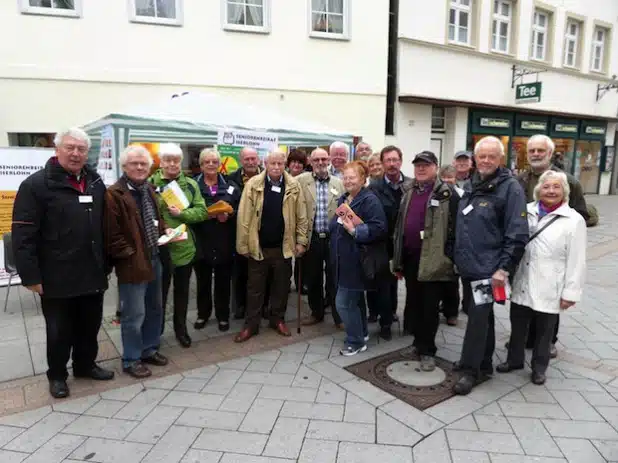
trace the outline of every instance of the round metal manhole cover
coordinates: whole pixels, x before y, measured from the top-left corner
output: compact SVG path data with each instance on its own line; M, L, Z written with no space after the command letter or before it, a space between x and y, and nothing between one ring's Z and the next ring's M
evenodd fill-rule
M421 370L419 361L411 360L409 361L400 361L392 363L386 368L386 372L387 376L401 384L416 387L425 387L437 385L445 381L448 375L438 366L431 372L426 372Z

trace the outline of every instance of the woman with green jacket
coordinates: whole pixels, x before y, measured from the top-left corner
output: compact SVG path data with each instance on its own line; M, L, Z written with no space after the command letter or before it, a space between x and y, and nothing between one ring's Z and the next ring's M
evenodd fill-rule
M167 295L173 277L174 282L173 299L174 303L173 324L176 337L180 345L184 347L190 347L191 341L187 331L186 323L189 295L189 288L192 266L198 252L195 237L189 225L204 221L208 216L204 200L198 186L194 180L185 176L181 170L183 155L181 148L175 144L161 144L160 149L160 169L156 171L149 181L156 187L158 204L162 218L169 227L175 228L183 224L187 225L187 240L171 242L166 246L169 253L169 262L164 264L163 275L163 307L166 307ZM169 206L162 195L174 180L188 200L188 207L181 209L175 206ZM163 320L162 333L165 325L165 316Z

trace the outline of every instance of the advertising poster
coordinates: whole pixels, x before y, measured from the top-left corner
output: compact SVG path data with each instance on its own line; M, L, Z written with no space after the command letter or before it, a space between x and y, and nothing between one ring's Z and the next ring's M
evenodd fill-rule
M269 152L278 148L278 139L277 135L265 132L250 131L244 130L222 129L218 134L217 149L221 156L221 165L220 172L226 175L231 173L239 168L240 150L244 147L251 147L257 150L261 160Z
M98 161L97 171L106 186L109 186L115 183L118 178L117 169L117 158L115 155L115 148L113 127L110 124L102 129L101 134L100 151Z
M133 146L138 145L143 146L149 153L153 160L153 165L151 169L150 175L154 174L155 171L159 168L160 162L159 153L160 147L160 143L146 142L133 142L128 145Z
M21 182L33 173L43 168L48 159L54 155L54 149L26 148L0 148L0 241L4 234L11 231L13 205L14 203L17 191ZM4 243L0 243L0 286L7 286L9 275L6 271L4 265ZM20 284L19 278L14 278L11 283Z

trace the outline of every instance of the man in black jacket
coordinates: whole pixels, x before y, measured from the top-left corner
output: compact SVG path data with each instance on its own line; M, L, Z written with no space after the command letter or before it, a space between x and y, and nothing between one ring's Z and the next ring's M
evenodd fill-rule
M379 199L385 211L388 227L388 247L389 259L393 259L393 242L392 238L395 230L403 191L411 188L412 180L402 174L401 170L403 153L398 147L390 145L383 148L379 154L384 167L385 174L382 178L372 181L369 187ZM377 291L367 292L368 305L371 321L375 321L375 316L380 314L381 337L387 340L391 339L391 325L393 320L397 321L398 281L394 275L388 274L381 282ZM404 320L404 328L407 332L411 332L410 320Z
M55 139L56 155L47 162L45 168L31 175L20 185L14 204L12 230L13 248L17 270L25 287L39 294L46 323L49 391L54 398L63 398L69 396L67 364L72 351L73 374L77 378L88 378L98 380L111 380L115 374L98 366L95 362L98 352L97 337L102 318L104 292L107 288L107 267L104 255L103 230L103 207L105 186L99 175L86 164L90 142L88 135L80 129L73 128L57 134Z

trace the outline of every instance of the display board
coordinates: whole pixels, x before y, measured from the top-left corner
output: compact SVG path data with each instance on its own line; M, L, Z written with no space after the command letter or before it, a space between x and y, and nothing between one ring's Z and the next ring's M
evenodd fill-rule
M267 153L278 148L278 136L272 133L243 130L221 129L218 133L217 149L221 156L221 164L220 173L227 175L237 170L240 165L240 152L243 147L251 147L256 149L261 159L263 159Z

